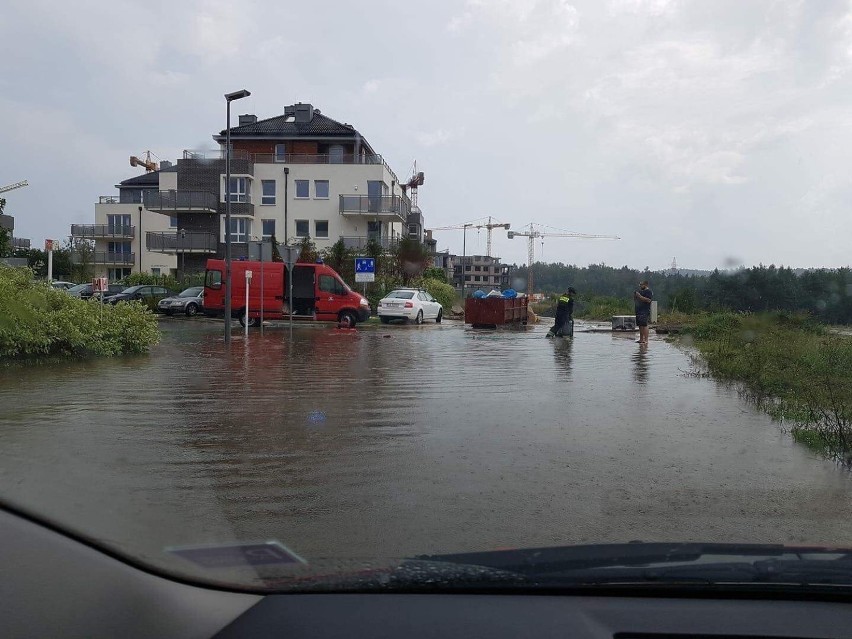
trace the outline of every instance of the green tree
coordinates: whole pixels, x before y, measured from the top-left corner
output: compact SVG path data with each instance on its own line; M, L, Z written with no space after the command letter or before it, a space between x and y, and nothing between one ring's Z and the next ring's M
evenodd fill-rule
M402 279L403 285L409 286L413 279L421 277L425 270L431 258L425 246L417 240L408 238L402 238L397 245L394 254L398 276Z
M434 267L430 267L425 269L423 276L424 279L431 279L446 283L447 281L446 273L443 269Z
M297 245L301 248L300 258L297 261L301 263L312 263L316 262L318 255L315 244L309 236L301 238Z
M0 258L10 257L12 254L12 248L11 235L9 231L4 228L0 228Z
M283 259L280 253L279 248L279 244L274 233L273 233L271 237L272 253L272 262L283 262Z

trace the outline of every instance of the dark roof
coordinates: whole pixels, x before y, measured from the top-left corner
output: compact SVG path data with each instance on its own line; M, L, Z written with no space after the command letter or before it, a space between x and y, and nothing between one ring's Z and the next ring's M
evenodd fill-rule
M231 128L231 136L238 136L305 137L355 137L358 133L353 126L341 123L320 113L315 110L312 119L308 122L285 121L289 118L292 119L292 115L287 113L250 124ZM224 137L227 133L223 129L218 136Z
M157 187L159 186L159 171L153 171L123 181L118 185L118 188L125 187L148 187L152 186Z

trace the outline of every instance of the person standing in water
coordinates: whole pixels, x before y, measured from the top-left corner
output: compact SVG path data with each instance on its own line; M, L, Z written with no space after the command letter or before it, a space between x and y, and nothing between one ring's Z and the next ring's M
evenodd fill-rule
M566 332L566 328L569 328L572 321L574 303L573 296L577 294L573 287L569 287L567 291L561 295L557 302L556 315L554 326L548 332L546 337L564 337ZM573 331L569 330L567 336L573 336Z
M648 280L646 280L641 282L639 290L634 292L634 296L636 323L639 328L639 339L636 343L648 345L649 329L648 325L650 320L651 304L653 297L653 293L649 286Z

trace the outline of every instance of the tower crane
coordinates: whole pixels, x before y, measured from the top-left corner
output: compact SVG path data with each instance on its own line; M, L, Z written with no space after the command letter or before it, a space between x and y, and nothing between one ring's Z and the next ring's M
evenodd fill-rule
M28 186L28 180L24 180L19 182L0 187L0 193L2 193L24 187Z
M421 171L418 173L416 159L414 163L412 177L402 187L403 193L410 189L411 193L411 204L413 208L418 206L418 187L424 184L424 173Z
M159 167L158 163L151 160L152 152L149 150L145 152L144 160L136 156L130 156L130 164L132 167L141 166L145 168L146 172L150 172L157 171Z
M535 241L537 239L543 240L548 237L568 237L586 239L607 239L620 240L619 236L589 234L570 232L548 232L540 230L541 225L531 223L523 229L529 229L521 232L513 231L508 231L508 238L512 240L515 236L528 238L528 271L527 294L532 295L534 281L533 272Z
M432 230L449 230L473 228L487 230L487 241L486 256L491 257L492 249L492 230L498 228L503 228L507 230L510 228L510 224L493 221L492 217L490 215L487 222L482 222L478 223L474 222L444 227L433 228Z

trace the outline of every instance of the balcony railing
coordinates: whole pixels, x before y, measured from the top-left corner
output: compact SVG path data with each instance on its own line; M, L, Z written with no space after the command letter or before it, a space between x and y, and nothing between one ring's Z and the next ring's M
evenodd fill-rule
M11 240L12 248L19 249L31 249L31 240L27 238L16 238L12 237Z
M144 193L144 204L146 209L157 212L172 214L178 212L197 212L218 213L218 197L213 193L205 191L181 190L167 190L165 191L149 191Z
M146 246L149 251L165 253L216 253L218 246L218 240L215 233L188 231L183 234L179 232L146 232Z
M340 236L340 240L342 240L346 249L363 249L367 247L371 240L385 249L389 249L395 247L399 241L399 237L392 237Z
M394 216L405 222L410 211L410 203L408 199L398 196L340 195L339 208L340 213L344 215L385 216Z
M71 234L73 237L88 238L116 238L131 239L135 238L135 227L126 225L94 224L87 224L85 225L75 224L71 226Z
M108 251L95 251L83 253L76 251L72 251L71 257L72 263L79 264L87 261L94 264L125 265L134 265L136 261L135 253L116 252Z

